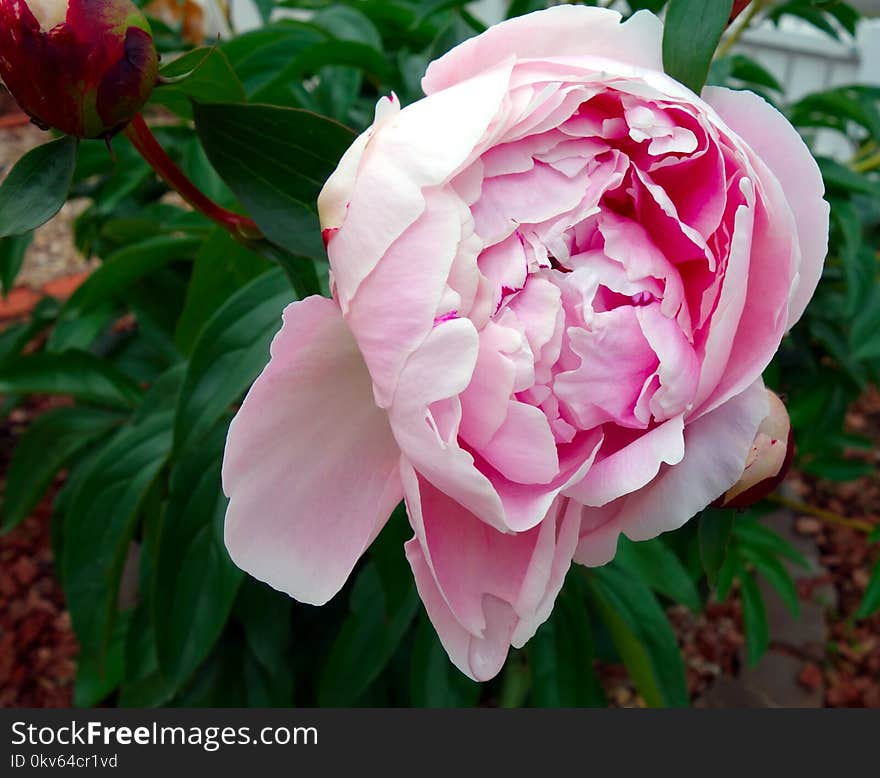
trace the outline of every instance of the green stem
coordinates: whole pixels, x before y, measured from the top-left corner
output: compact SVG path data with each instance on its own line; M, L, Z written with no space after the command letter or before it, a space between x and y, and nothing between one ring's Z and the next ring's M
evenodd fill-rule
M732 49L738 42L745 31L751 24L755 18L765 7L768 3L768 0L754 0L743 14L739 23L721 43L716 52L716 58L721 58L728 55Z
M259 227L249 218L231 211L219 205L206 196L183 172L163 149L155 137L141 114L137 114L125 130L125 134L136 149L160 177L189 204L195 209L230 232L236 239L251 240L258 240L263 237Z
M830 511L787 498L778 494L772 494L767 500L789 509L797 513L806 514L816 517L828 523L835 524L871 534L875 527L869 522L858 519L852 519Z
M880 168L880 151L868 157L853 163L852 167L856 172L864 174Z

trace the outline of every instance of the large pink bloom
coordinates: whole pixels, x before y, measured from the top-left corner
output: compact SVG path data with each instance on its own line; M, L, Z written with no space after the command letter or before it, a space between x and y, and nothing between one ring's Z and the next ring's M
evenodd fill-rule
M334 300L312 298L289 306L269 364L250 392L230 431L223 472L229 504L225 540L239 566L299 600L320 605L335 595L398 501L405 498L414 535L405 548L424 604L453 662L473 679L489 679L501 668L510 645L522 646L548 616L572 560L598 566L613 558L619 533L640 541L674 529L737 482L768 404L760 376L788 328L800 317L817 283L826 249L828 216L819 170L795 131L778 112L753 94L709 88L700 98L661 72L661 22L644 12L623 23L614 11L562 6L498 25L431 64L423 83L428 97L400 111L395 99L381 101L375 123L348 151L318 201L334 278Z

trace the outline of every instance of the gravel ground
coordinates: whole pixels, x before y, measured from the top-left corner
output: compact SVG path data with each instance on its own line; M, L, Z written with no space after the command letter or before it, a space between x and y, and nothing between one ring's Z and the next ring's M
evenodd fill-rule
M48 281L93 268L96 262L87 260L74 248L72 236L72 223L86 206L86 201L73 201L67 203L56 217L36 231L34 240L28 252L16 284L37 289ZM0 128L0 181L4 178L18 159L30 149L48 140L49 135L30 125ZM2 115L2 103L0 103L0 115Z

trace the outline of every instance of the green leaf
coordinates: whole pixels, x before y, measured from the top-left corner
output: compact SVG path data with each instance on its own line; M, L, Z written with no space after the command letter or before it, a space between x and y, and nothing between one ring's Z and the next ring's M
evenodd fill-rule
M126 426L117 433L93 461L72 499L65 521L62 567L65 591L75 631L82 655L92 658L99 668L108 668L107 662L110 638L117 615L117 601L119 582L141 506L169 453L172 439L170 413L154 415L140 424Z
M60 307L55 299L50 297L44 297L34 308L27 323L13 324L0 332L0 375L2 375L2 366L16 360L27 345L45 329L54 322L58 314Z
M130 618L129 614L123 614L115 623L106 653L101 657L81 651L78 658L73 700L73 705L82 708L93 707L99 704L113 692L123 679L125 671L125 652Z
M118 407L130 407L136 404L141 396L140 388L129 378L110 363L88 352L69 350L60 354L38 353L18 359L0 367L0 394L45 394L70 395L80 400Z
M104 261L71 296L64 308L61 316L70 317L78 316L109 300L116 298L137 281L173 261L191 258L202 244L201 238L190 236L160 236L147 239L114 253Z
M2 287L3 294L7 295L12 289L23 263L27 250L32 242L33 236L32 232L27 232L21 235L17 235L0 238L0 283Z
M195 344L178 406L175 424L175 446L178 450L202 437L231 405L245 392L268 361L270 342L281 326L281 312L292 299L293 295L282 271L275 269L256 278L237 292L222 305L204 327Z
M761 552L767 553L787 558L805 569L809 569L809 563L795 548L777 533L752 518L742 517L734 524L734 534L738 547L749 547Z
M725 602L736 577L742 573L742 567L740 561L735 553L728 553L719 571L717 581L715 592L715 596L718 602Z
M872 543L876 543L880 542L880 524L873 529L873 530L868 537L868 542Z
M247 99L244 89L226 55L217 47L202 47L186 53L161 69L161 76L173 82L161 85L152 92L151 102L161 104L183 118L192 119L192 106L190 100L206 103L231 102L243 102Z
M118 707L134 707L138 708L155 707L166 704L173 695L173 691L159 674L155 643L154 622L151 614L149 599L144 599L139 602L132 613L127 634L125 650L125 673L116 703Z
M388 663L416 614L419 600L413 585L401 601L393 605L384 587L378 564L370 560L361 570L353 587L350 602L350 612L332 648L319 680L318 703L320 707L353 706Z
M728 546L736 518L735 512L730 510L708 508L700 514L698 530L699 540L700 558L711 586L715 586L718 579L718 574L726 558Z
M89 350L101 334L109 329L110 325L119 317L115 306L108 301L83 314L73 317L60 318L52 329L46 342L45 348L47 352L58 353L72 349L82 351Z
M851 317L866 303L878 270L875 254L872 250L861 251L863 239L863 230L862 221L855 207L848 201L835 200L832 210L832 218L841 236L840 249L846 280L847 315Z
M674 631L652 592L636 578L613 567L593 569L588 576L590 597L634 683L647 704L652 707L685 707L689 702L683 662Z
M849 131L848 123L853 122L863 127L874 141L880 140L880 113L875 100L861 88L853 86L846 86L807 95L789 108L789 116L794 126L829 127L848 135Z
M427 616L423 615L419 621L411 654L410 675L410 704L415 707L424 708L443 708L472 707L478 702L480 695L480 685L472 681L459 671L451 662L437 635L436 631Z
M216 643L230 614L243 574L231 561L223 543L223 523L227 501L222 492L219 474L227 425L221 425L205 440L185 452L174 465L170 479L170 494L161 524L152 598L157 654L161 675L176 689L192 674Z
M293 672L294 643L291 622L293 603L290 597L251 577L246 577L240 589L234 608L235 617L243 629L248 651L256 666L252 671L253 675L269 686L265 705L278 706L289 706L293 704L294 683Z
M188 286L185 305L175 331L175 342L183 354L190 354L198 335L204 325L231 295L250 281L268 270L271 266L269 262L241 245L225 229L217 228L203 244L194 262L192 277Z
M773 587L778 593L788 609L797 620L800 616L800 602L796 586L792 577L778 558L764 551L748 546L739 546L738 551L745 560L752 563L756 569Z
M740 576L743 618L746 642L748 664L753 667L761 660L769 645L769 626L767 620L765 605L755 578L750 573L745 573Z
M702 601L693 580L674 552L659 538L643 542L633 542L622 536L619 540L615 561L620 567L636 575L645 583L657 592L666 596L675 602L683 604L695 613L702 609Z
M278 105L287 104L291 95L290 86L307 75L318 72L321 68L329 66L346 66L356 68L371 75L381 83L387 83L390 77L389 63L385 56L371 45L349 41L325 41L306 48L300 52L268 83L253 95L253 101Z
M733 0L716 0L709 2L702 0L670 0L665 21L663 43L663 59L665 72L699 95L706 81L713 55L731 14Z
M580 578L571 574L557 599L550 619L541 626L527 647L532 675L533 703L539 707L601 707L605 705L605 697L593 668L594 648L584 587Z
M880 199L880 184L834 160L828 158L817 156L816 159L822 173L825 184L830 189L840 191L847 195L854 193L865 194Z
M42 225L54 216L64 204L71 184L76 162L77 139L66 136L30 150L18 161L0 186L0 238L24 234Z
M880 609L880 559L874 566L869 583L866 589L864 597L855 615L855 619L865 619L871 616Z
M51 483L55 475L73 455L117 425L124 418L117 413L79 406L53 409L42 414L33 421L19 441L8 469L3 497L3 519L2 532L9 532L29 515Z
M261 105L224 104L195 104L195 113L197 130L209 159L217 171L233 191L268 238L298 256L323 259L325 255L315 208L318 193L345 151L356 137L353 131L334 121L302 110Z

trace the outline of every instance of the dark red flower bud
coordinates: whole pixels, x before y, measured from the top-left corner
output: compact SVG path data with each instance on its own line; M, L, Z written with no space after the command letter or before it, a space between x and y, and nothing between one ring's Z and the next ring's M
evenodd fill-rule
M749 5L752 0L734 0L730 17L729 18L728 25L734 22L741 12Z
M770 412L759 427L754 443L747 458L743 474L738 482L720 498L715 503L716 507L733 508L746 508L756 503L774 491L787 474L792 462L794 451L794 441L789 416L780 398L774 393L768 390Z
M21 107L38 125L83 138L108 137L124 127L149 98L158 76L158 58L147 19L130 0L0 0L0 77Z

